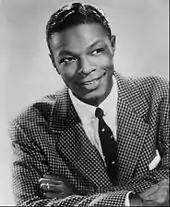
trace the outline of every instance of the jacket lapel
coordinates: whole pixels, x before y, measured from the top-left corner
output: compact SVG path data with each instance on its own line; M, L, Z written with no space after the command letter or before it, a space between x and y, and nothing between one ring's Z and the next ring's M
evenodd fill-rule
M136 86L133 81L128 79L122 78L119 74L115 73L116 78L118 86L118 100L117 109L118 113L117 122L118 129L117 130L118 154L119 182L123 184L128 181L133 175L137 162L140 158L140 156L144 142L148 133L149 125L144 121L144 117L145 117L148 109L148 105L146 101L140 93L138 88Z
M99 154L95 148L87 137L82 127L79 117L72 104L70 98L68 94L68 90L65 89L58 97L51 116L52 120L51 123L51 127L54 133L60 134L57 146L59 151L64 155L81 174L92 182L99 188L104 188L111 189L112 185L110 182L104 167L103 162Z

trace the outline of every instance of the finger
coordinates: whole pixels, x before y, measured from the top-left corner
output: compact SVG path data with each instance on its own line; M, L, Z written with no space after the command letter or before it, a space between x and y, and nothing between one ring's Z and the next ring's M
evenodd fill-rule
M157 203L159 204L163 204L168 202L169 200L169 187L165 186L161 188L159 192L159 194L157 194Z
M157 184L160 186L161 184L161 186L164 185L168 185L169 187L169 180L167 179L165 179L161 181Z
M159 187L158 185L153 185L153 186L146 190L142 193L139 195L144 199L145 199L157 191Z
M51 191L50 190L50 184L47 185L46 183L41 183L40 188L43 192Z
M64 183L62 181L58 180L51 179L47 178L40 178L39 181L40 185L42 183L46 183L58 185L62 185Z
M46 192L50 191L51 192L61 193L64 192L64 186L62 185L58 185L48 184L48 185L44 183L41 183L40 187L41 189L42 190Z
M159 206L153 201L144 200L143 203L142 207L143 206L147 206L146 207L150 206L154 207L152 206Z
M67 182L67 180L59 176L52 175L48 174L45 174L43 177L47 179L57 180L63 182Z
M59 178L60 180L60 176L52 175L54 174L43 174L45 175L42 177L46 178L53 178L58 180Z
M60 181L64 183L67 183L67 180L59 176L50 175L46 175L45 173L44 178L57 181Z
M139 195L144 199L150 199L150 197L154 196L153 193L154 195L157 191L162 189L162 187L170 188L169 187L169 180L165 179L156 184L152 186L148 189L146 190L142 193Z
M53 191L59 193L64 192L64 186L62 185L57 185L49 184L47 188L47 185L43 183L40 185L40 188L44 191Z
M153 194L148 196L148 199L151 200L152 200L158 204L161 205L166 204L169 199L169 187L165 186L160 186L158 190L154 193Z
M64 185L56 185L50 184L50 191L60 192L64 192Z

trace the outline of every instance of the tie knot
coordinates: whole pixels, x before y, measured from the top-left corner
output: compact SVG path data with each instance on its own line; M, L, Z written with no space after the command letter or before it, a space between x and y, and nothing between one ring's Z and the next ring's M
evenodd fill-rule
M102 109L100 108L96 108L95 115L96 117L100 119L101 118L103 117L104 113Z

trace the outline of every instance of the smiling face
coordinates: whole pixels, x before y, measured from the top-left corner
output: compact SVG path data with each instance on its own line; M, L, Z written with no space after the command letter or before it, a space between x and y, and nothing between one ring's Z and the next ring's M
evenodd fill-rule
M114 38L110 40L105 31L101 25L96 23L82 24L72 27L61 32L52 34L50 41L50 46L52 53L51 55L54 66L57 70L66 84L77 98L86 103L97 106L105 99L110 92L112 87L113 62L114 46Z

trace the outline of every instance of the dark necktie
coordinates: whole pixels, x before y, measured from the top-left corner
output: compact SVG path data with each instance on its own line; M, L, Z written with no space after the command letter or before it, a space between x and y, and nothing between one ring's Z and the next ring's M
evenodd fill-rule
M103 118L103 116L104 114L102 109L100 108L96 108L95 115L99 120L99 126L98 130L102 148L103 154L104 155L107 167L107 172L109 177L115 186L117 183L117 144L115 140L112 132L108 125L105 122Z

